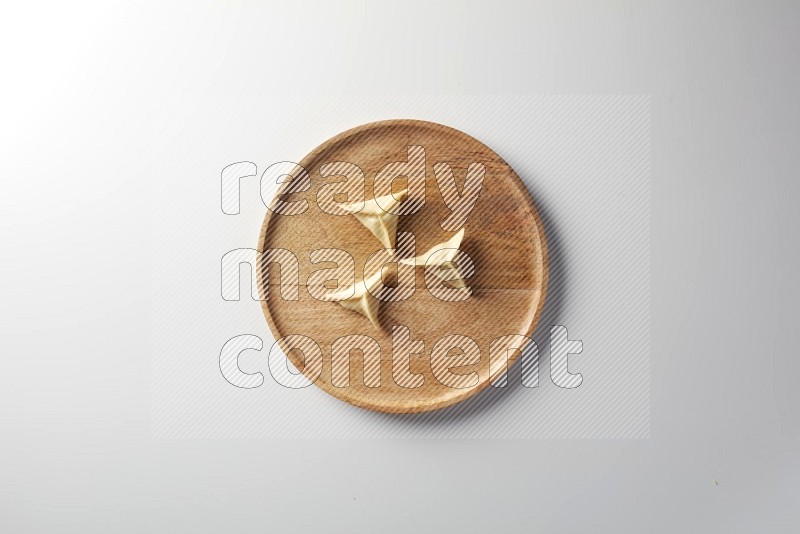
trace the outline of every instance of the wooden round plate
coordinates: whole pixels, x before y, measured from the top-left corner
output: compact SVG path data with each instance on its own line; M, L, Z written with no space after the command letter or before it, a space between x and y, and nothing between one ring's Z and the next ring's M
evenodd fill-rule
M298 215L280 215L268 210L260 233L258 250L283 249L293 252L299 260L299 299L284 300L275 282L281 270L270 264L259 279L263 311L276 340L296 333L314 340L322 352L322 372L317 365L311 373L300 350L289 350L287 356L294 365L323 390L340 399L363 408L394 413L424 412L453 405L486 388L493 378L489 363L489 344L499 337L514 334L531 337L543 307L548 277L546 244L543 226L531 196L513 169L489 148L461 131L438 124L415 120L389 120L362 125L342 133L323 143L299 162L311 179L310 189L286 195L286 182L278 192L285 201L307 200L308 208ZM372 199L374 176L389 163L408 161L408 146L425 147L425 204L417 213L400 216L397 231L414 233L417 255L455 235L442 229L441 222L451 213L442 196L433 168L436 163L447 162L461 191L469 165L476 162L486 166L483 187L474 208L463 227L465 232L461 248L474 261L475 273L468 281L473 294L461 303L438 300L426 288L423 269L416 269L416 290L407 300L380 303L380 330L363 316L334 303L314 299L305 288L310 273L336 264L314 264L308 259L311 251L323 248L345 249L355 260L356 280L361 280L366 259L383 246L353 215L332 215L319 209L316 194L322 185L343 180L335 177L323 178L319 168L328 162L349 162L358 166L365 174L365 199ZM477 384L462 389L443 385L431 369L431 351L439 339L456 334L471 337L480 349L480 362L450 369L453 374L477 374ZM345 388L332 384L331 346L336 339L353 334L368 335L380 344L380 386L371 388L365 384L363 355L359 350L350 352L349 383ZM424 341L424 352L411 356L406 368L425 379L421 387L402 387L393 377L392 326L407 326L413 340ZM520 354L512 350L508 356L508 367Z

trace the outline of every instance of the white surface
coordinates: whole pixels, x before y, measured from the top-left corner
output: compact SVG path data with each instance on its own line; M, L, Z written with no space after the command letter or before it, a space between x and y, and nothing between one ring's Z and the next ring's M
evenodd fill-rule
M800 499L798 362L792 336L799 318L796 247L800 107L797 101L800 8L794 3L581 3L387 4L339 8L285 3L260 9L189 4L150 9L120 5L7 7L0 23L3 191L1 198L4 266L0 390L0 527L5 532L64 531L265 531L315 528L330 531L412 531L438 527L468 531L795 531ZM149 223L153 180L185 180L196 158L214 149L226 163L264 150L258 132L279 128L313 146L319 135L298 124L272 124L263 102L299 92L348 94L596 93L652 95L652 438L634 441L159 441L150 439L149 278ZM209 129L205 114L227 118L228 130ZM186 187L211 187L203 174Z

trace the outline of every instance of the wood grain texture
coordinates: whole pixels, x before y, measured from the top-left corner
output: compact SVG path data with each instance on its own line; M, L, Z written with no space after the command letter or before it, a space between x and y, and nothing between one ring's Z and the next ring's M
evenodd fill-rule
M489 386L489 344L493 339L510 334L532 335L543 306L547 284L547 250L543 226L530 194L512 168L488 147L464 133L442 125L414 120L391 120L361 125L326 141L299 162L309 173L312 185L308 191L288 195L286 200L306 199L310 205L304 213L290 217L267 212L259 239L258 250L281 248L295 253L300 263L300 300L282 300L276 283L279 269L269 266L269 284L262 275L258 277L264 315L276 339L295 333L311 337L323 351L323 372L315 384L336 397L357 406L385 412L404 413L427 411L455 404ZM367 198L373 198L373 177L388 163L407 160L409 144L423 146L426 154L426 194L424 207L415 214L401 216L397 231L415 234L417 254L450 238L456 232L445 232L439 224L449 215L433 173L433 165L444 161L451 166L460 189L469 164L479 162L487 168L482 192L466 224L462 249L469 254L475 264L475 274L469 281L474 294L464 302L444 302L433 297L425 286L422 268L416 271L416 291L408 301L381 303L381 330L374 328L365 317L333 303L314 300L303 286L311 273L334 264L311 264L308 253L318 248L339 248L347 251L355 258L356 280L360 280L367 257L382 247L375 237L351 215L333 216L318 209L316 202L318 187L341 179L321 177L319 170L323 164L335 161L353 162L365 172ZM479 363L452 369L459 374L478 372L478 385L462 389L446 387L431 373L430 352L440 338L453 334L468 336L478 344L482 355ZM357 333L375 338L381 346L381 385L375 389L364 385L362 354L356 350L351 353L349 387L335 387L331 382L331 344L340 337ZM411 357L411 372L423 374L424 384L416 389L398 386L392 375L392 324L409 327L413 339L424 341L425 353ZM293 350L287 355L298 369L304 370L302 355ZM510 355L509 367L518 356L518 352Z

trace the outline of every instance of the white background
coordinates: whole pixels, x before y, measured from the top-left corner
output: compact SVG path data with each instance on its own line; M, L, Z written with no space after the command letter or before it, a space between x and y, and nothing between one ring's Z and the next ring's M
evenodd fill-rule
M440 529L468 531L795 531L800 503L800 423L795 375L800 371L793 339L797 323L798 140L798 65L800 6L791 2L566 2L552 3L394 3L250 6L189 3L147 8L135 5L13 5L0 16L2 207L3 292L0 391L0 528L3 532L172 531L420 531ZM262 102L296 94L378 94L649 94L651 107L652 251L652 438L622 441L562 440L487 441L151 440L150 305L151 195L155 182L190 180L196 160L213 148L230 163L262 152L258 133L277 127L313 146L321 135L301 124L273 124Z

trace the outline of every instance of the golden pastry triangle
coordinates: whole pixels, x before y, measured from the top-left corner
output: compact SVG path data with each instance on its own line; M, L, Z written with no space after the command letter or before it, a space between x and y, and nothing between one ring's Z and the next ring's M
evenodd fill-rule
M375 327L380 329L378 310L381 301L374 296L382 283L382 268L365 279L327 296L325 300L338 302L343 307L365 316ZM365 202L362 209L358 210L358 204L347 204L340 207L350 212L388 249L394 249L396 239L398 216L383 210L375 198ZM399 263L416 267L425 267L433 255L440 251L447 251L436 255L435 261L429 266L440 266L453 261L460 246L465 232L463 228L448 240L433 247L423 254L415 257L399 260ZM382 205L393 207L408 199L408 191L404 190L396 195L387 195L379 198ZM459 277L446 283L456 288L463 288L467 284Z
M378 271L366 279L360 281L355 284L328 296L325 300L335 301L345 308L360 313L370 320L375 327L380 329L378 317L378 312L379 300L372 295L377 290L382 281L382 270Z
M465 232L463 228L448 240L442 243L433 246L426 252L413 258L401 259L400 263L416 267L435 266L441 266L454 261L456 255L460 247ZM456 278L447 282L450 285L456 288L462 288L466 285L459 273ZM436 254L434 261L429 264L429 261L433 255L440 251L445 251L440 254Z
M344 204L340 206L343 210L350 212L388 249L393 249L395 245L398 215L384 210L381 205L392 209L408 198L408 190L405 189L395 195L391 194L365 201L362 208L360 203L350 204Z

